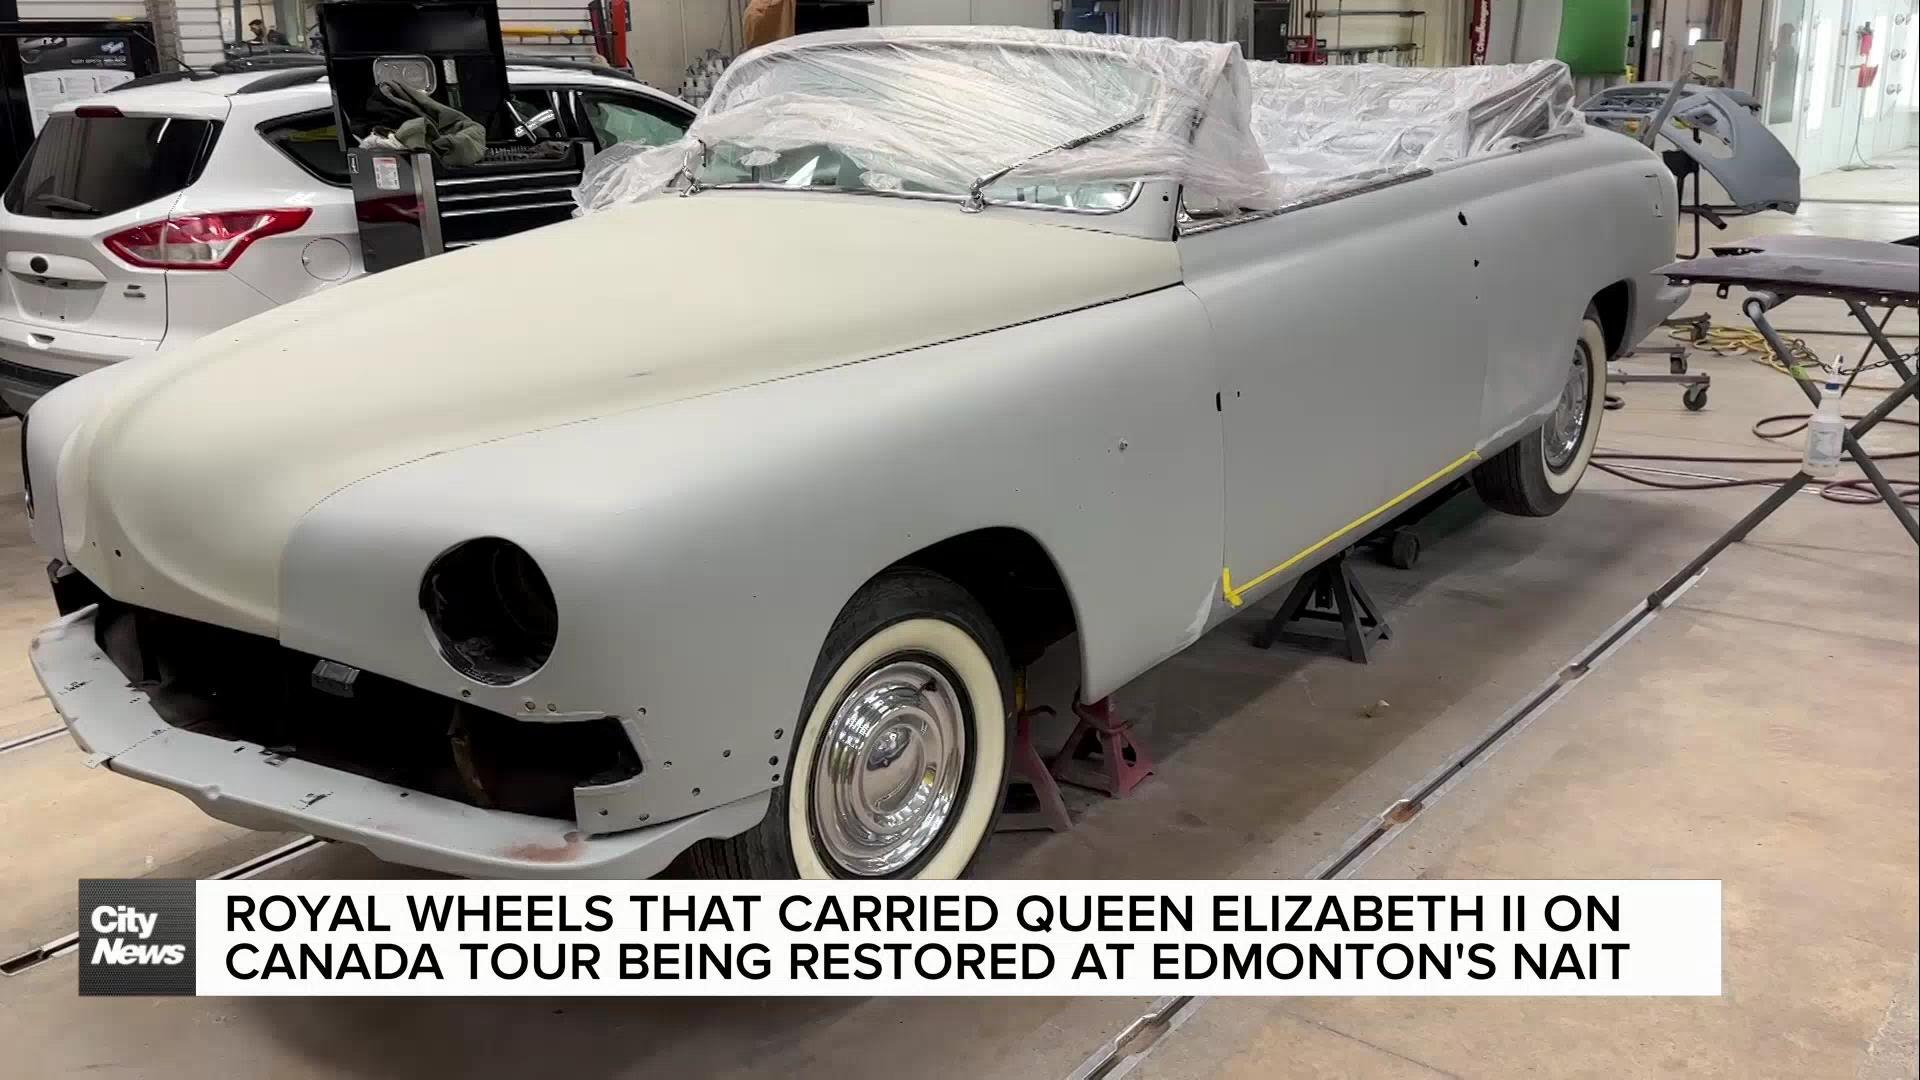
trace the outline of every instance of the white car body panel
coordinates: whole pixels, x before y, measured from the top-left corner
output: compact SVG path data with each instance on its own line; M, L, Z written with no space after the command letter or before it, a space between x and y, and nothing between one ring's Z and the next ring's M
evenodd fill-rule
M943 344L472 447L381 473L343 490L300 520L284 556L282 643L381 670L504 713L611 713L630 718L647 762L674 761L672 781L582 798L578 819L589 832L675 817L766 789L801 694L833 617L865 580L906 554L990 523L1034 536L1066 577L1082 632L1088 694L1108 691L1191 642L1217 599L1221 537L1220 437L1210 368L1191 349L1206 316L1193 294L1174 288ZM472 686L449 670L421 625L418 569L452 544L474 535L507 535L544 565L565 617L553 660L529 680L511 687ZM631 602L606 604L604 566L616 563L634 584ZM623 509L584 528L574 510L585 501ZM432 499L433 516L401 513Z
M159 340L126 337L52 328L37 322L32 323L11 319L0 319L0 357L69 376L80 376L125 359L154 351L159 347Z
M1178 196L1149 185L1132 208L1111 218L996 205L968 214L952 201L789 191L716 190L654 200L410 266L252 318L198 344L65 386L42 402L27 437L37 539L109 599L255 635L264 645L347 664L459 707L545 725L614 718L644 765L636 777L573 787L574 821L530 825L525 816L406 800L404 790L345 777L314 807L324 768L281 778L272 759L166 723L139 694L124 705L86 698L85 611L43 634L33 656L56 709L107 764L185 793L214 815L359 842L394 860L471 874L654 872L690 841L749 828L786 771L799 710L830 626L862 584L950 539L992 531L1029 539L1059 573L1078 630L1083 698L1102 698L1359 537L1366 525L1537 427L1565 382L1583 311L1597 304L1616 344L1630 343L1680 301L1647 277L1671 256L1672 192L1656 156L1628 138L1587 130L1288 209L1199 221L1177 217ZM533 555L557 599L559 637L545 666L507 687L468 680L443 659L421 609L421 576L437 556L474 537L503 537ZM541 314L572 307L594 313L557 331ZM527 849L530 827L553 843Z
M1227 491L1225 581L1276 585L1284 578L1261 575L1474 446L1485 361L1482 323L1475 314L1468 241L1446 179L1437 177L1392 186L1300 211L1196 233L1179 241L1190 286L1209 308L1223 387ZM1393 420L1355 428L1355 409Z
M1646 290L1640 317L1664 317L1679 300L1670 291L1638 280L1671 246L1665 229L1597 229L1570 222L1566 183L1578 176L1586 221L1655 221L1672 186L1656 182L1663 167L1652 155L1622 154L1624 139L1596 132L1437 171L1279 215L1197 232L1179 240L1188 286L1206 299L1223 368L1228 503L1225 572L1230 603L1251 602L1310 568L1339 531L1466 470L1529 431L1550 411L1564 383L1564 370L1543 360L1572 348L1570 333L1595 297L1616 282ZM1577 258L1542 257L1541 238L1577 232ZM1354 412L1393 418L1355 431Z
M154 357L102 404L63 450L59 489L69 561L114 594L138 595L173 613L269 636L279 628L280 551L301 516L346 485L419 458L554 425L618 413L898 352L1176 285L1180 269L1173 245L1000 217L976 218L926 203L743 193L685 201L658 201L517 236L396 270L210 335L194 350ZM562 346L545 319L478 319L460 312L552 312L572 307L611 316L578 321ZM674 260L633 259L642 246L675 251ZM369 347L341 350L339 328L348 328ZM418 340L424 313L441 314L427 341ZM857 297L866 317L848 320L846 299ZM835 260L834 273L819 273L823 253ZM446 407L455 386L462 404Z

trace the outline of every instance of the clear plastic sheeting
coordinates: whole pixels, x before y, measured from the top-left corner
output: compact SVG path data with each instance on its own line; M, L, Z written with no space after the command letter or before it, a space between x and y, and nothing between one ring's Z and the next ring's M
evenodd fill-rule
M1270 198L1266 165L1250 130L1247 72L1236 45L1005 28L901 27L809 35L771 44L745 54L726 71L683 141L656 149L617 146L595 157L575 197L588 212L657 194L686 172L701 184L748 183L795 187L965 196L978 178L1115 125L1126 125L1075 148L1053 150L1008 173L982 192L987 199L1101 210L1123 206L1135 181L1171 180L1239 205L1265 206Z
M1308 66L1267 62L1249 62L1253 89L1252 126L1270 171L1274 191L1282 203L1291 203L1348 185L1487 155L1542 136L1583 131L1567 66L1555 59L1524 64L1425 69L1383 65Z
M618 144L590 161L575 198L586 213L689 187L735 185L967 198L975 192L985 201L1099 211L1127 206L1137 182L1165 180L1181 184L1189 211L1269 210L1359 182L1500 150L1518 140L1582 128L1565 66L1552 60L1521 66L1421 70L1367 65L1314 67L1244 62L1237 45L995 27L900 27L806 35L753 49L727 69L684 139L660 147Z

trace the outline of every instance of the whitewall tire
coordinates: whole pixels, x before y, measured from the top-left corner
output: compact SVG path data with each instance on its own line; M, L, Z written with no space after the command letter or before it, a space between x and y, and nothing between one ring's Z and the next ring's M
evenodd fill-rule
M1572 494L1586 470L1598 440L1606 393L1608 353L1605 334L1597 312L1589 307L1569 348L1560 396L1542 425L1480 466L1472 474L1472 483L1484 502L1496 510L1523 516L1547 516L1557 511Z
M933 574L905 571L885 574L868 584L844 609L824 644L781 782L760 825L736 838L706 843L689 852L696 871L708 876L832 878L956 878L968 871L994 830L1003 796L1008 760L1008 663L998 632L975 600L956 583Z

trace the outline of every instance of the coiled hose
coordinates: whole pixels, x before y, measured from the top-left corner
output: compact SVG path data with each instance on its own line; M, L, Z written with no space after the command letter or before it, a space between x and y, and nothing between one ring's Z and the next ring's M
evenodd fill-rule
M1691 491L1783 484L1795 475L1746 479L1730 478L1676 481L1646 477L1605 463L1611 461L1651 461L1692 464L1801 464L1801 457L1708 456L1685 454L1652 454L1597 450L1592 456L1592 467L1630 482L1662 490ZM1796 374L1777 359L1767 341L1758 331L1713 326L1697 336L1683 326L1671 330L1673 338L1693 345L1696 350L1722 356L1738 356L1790 375ZM1815 489L1823 498L1843 504L1870 505L1881 501L1871 482L1863 477L1826 482ZM1811 413L1786 413L1763 417L1750 427L1756 437L1770 441L1786 438L1805 430ZM1821 359L1801 338L1784 340L1797 366L1834 375L1836 368ZM1920 510L1920 482L1889 480L1889 486L1905 505ZM1886 357L1869 364L1863 360L1849 372L1841 396L1855 388L1860 373L1892 363ZM1876 463L1920 458L1920 450L1873 455ZM1887 416L1880 423L1911 428L1920 427L1915 421ZM1868 386L1859 389L1891 392L1898 387ZM1861 414L1845 414L1846 421L1861 421ZM1780 423L1794 426L1774 430Z

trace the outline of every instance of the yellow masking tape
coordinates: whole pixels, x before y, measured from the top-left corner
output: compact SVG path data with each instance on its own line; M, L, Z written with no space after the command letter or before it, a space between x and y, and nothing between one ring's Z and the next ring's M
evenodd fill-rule
M1470 451L1426 477L1391 499L1237 588L1233 585L1229 568L1222 569L1222 589L1224 598L1234 607L1241 607L1243 594L1298 563L1363 525L1368 523L1464 465L1481 457L1477 451Z

